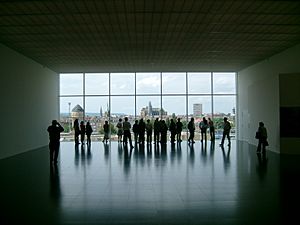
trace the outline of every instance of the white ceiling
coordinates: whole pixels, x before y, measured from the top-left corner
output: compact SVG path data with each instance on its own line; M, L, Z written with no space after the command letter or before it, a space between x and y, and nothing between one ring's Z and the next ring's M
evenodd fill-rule
M0 42L17 51L58 72L84 72L175 71L237 71L300 43L300 1L256 0L133 0L66 0L20 1L13 0L9 1L0 1Z

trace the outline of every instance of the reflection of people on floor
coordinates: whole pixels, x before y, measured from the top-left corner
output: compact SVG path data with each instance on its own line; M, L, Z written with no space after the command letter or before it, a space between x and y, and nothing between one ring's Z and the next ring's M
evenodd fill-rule
M111 145L107 144L104 144L104 155L106 162L109 158L109 146Z
M210 156L213 157L214 156L215 148L215 142L213 141L211 141L210 146Z
M194 145L192 144L193 145L188 145L189 147L189 160L191 165L194 165L195 160Z
M75 146L75 155L74 162L75 166L78 166L79 164L79 148L77 143Z
M260 178L264 178L265 174L266 176L267 170L267 165L268 161L266 155L267 154L263 154L257 153L258 162L257 171Z
M226 153L226 151L224 147L225 146L221 146L223 156L224 168L226 172L227 170L230 166L230 155L231 147L229 144L227 151Z
M60 200L61 195L60 180L59 176L59 172L57 164L51 164L50 167L50 194L51 198L54 202L58 202L56 201Z
M131 157L132 153L132 149L128 150L128 146L126 145L124 145L124 174L127 175L129 174L130 170Z

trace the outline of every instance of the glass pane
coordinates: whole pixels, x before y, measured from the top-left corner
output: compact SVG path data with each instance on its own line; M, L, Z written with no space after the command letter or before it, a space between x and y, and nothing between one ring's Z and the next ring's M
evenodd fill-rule
M60 74L60 95L83 95L83 75L82 73L79 73L75 74Z
M111 93L112 95L127 94L135 94L135 74L133 73L112 73L111 76Z
M186 129L186 125L184 122L186 118L186 97L184 96L163 96L162 101L162 107L163 111L162 119L164 119L168 127L169 127L170 123L172 118L176 124L178 118L180 118L184 126L183 127L183 131L187 130ZM182 132L181 140L185 140L186 138L186 132ZM170 134L168 130L168 141L170 138Z
M191 94L211 94L211 73L188 73L188 93Z
M146 119L151 118L155 118L160 117L160 106L161 108L160 100L160 96L138 96L137 99L137 106L136 111L137 119L143 118Z
M184 73L162 73L162 93L165 94L186 94L186 74Z
M73 137L71 134L73 122L77 117L79 120L83 120L84 113L83 104L83 97L60 97L60 120L61 124L64 128L64 133L70 133L70 137L66 138L65 140L69 139Z
M223 118L226 116L231 124L232 129L231 130L231 136L235 137L235 121L236 101L236 97L234 96L217 96L219 97L214 97L214 105L213 103L214 109L214 115L213 117L215 122L216 132L216 138L220 138L222 134L222 130Z
M213 73L213 93L216 94L235 94L236 92L236 90L235 73Z
M195 129L196 127L195 134L195 140L200 140L200 133L199 124L202 120L203 117L207 117L205 118L211 117L212 113L211 112L212 104L211 100L211 96L190 96L189 99L188 113L189 121L192 116L195 120Z
M179 117L181 118L186 117L186 97L184 96L163 96L162 101L162 109L163 107L164 114L162 118L166 118L170 117L174 118L175 117Z
M211 109L212 107L211 96L189 96L188 105L189 103L188 110L188 115L195 118L196 121L196 119L200 119L204 116L211 116Z
M98 137L98 139L93 138L95 139L93 140L100 140L103 135L104 132L102 132L104 121L109 119L108 116L109 97L86 97L85 107L86 109L86 114L85 121L89 121L92 127L93 131L92 135Z
M161 87L160 77L160 73L137 73L136 76L136 82L137 94L160 94L160 89L161 91L160 85Z
M107 73L89 73L85 74L85 94L88 95L108 95L109 93L109 74Z

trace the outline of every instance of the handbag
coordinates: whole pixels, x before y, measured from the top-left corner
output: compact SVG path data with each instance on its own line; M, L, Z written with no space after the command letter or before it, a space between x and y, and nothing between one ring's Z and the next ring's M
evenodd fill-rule
M256 139L260 139L261 134L260 136L260 132L257 131L255 137Z

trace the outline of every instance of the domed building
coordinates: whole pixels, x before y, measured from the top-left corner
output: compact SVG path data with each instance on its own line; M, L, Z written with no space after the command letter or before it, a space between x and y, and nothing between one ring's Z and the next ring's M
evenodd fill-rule
M78 104L72 109L71 113L72 123L73 124L75 119L78 119L79 121L79 122L83 120L84 118L84 109Z

